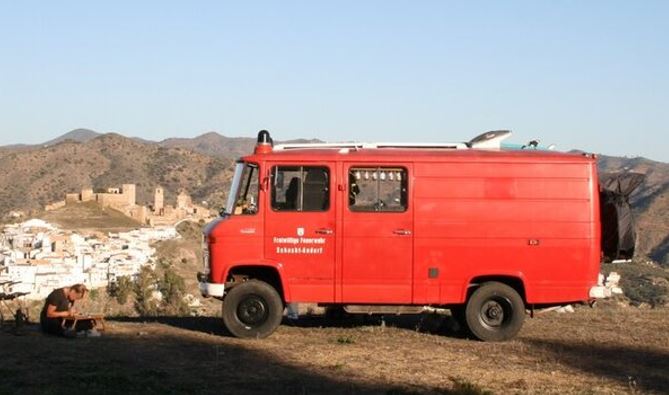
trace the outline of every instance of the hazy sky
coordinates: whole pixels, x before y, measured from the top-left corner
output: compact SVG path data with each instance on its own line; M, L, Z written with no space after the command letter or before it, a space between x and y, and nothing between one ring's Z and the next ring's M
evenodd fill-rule
M537 138L563 149L579 148L607 154L641 156L669 162L669 1L533 1L523 2L427 1L247 2L49 1L37 2L0 0L0 144L42 142L79 127L157 140L174 136L192 137L212 130L228 136L254 136L258 129L268 128L277 139L314 137L326 140L399 141L463 141L489 129L513 129L515 143Z

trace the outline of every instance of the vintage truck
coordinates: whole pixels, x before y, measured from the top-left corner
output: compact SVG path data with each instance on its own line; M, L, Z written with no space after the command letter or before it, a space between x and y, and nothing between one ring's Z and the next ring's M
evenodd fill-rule
M426 306L451 310L453 316L478 339L494 342L509 339L518 334L528 310L576 302L588 302L599 293L597 282L602 258L598 177L595 155L563 153L531 147L524 149L503 149L500 142L509 132L488 132L469 142L449 144L367 143L274 145L268 132L260 131L255 151L237 161L227 204L220 217L207 226L204 233L205 269L198 276L202 293L223 300L223 322L230 332L237 337L266 337L281 324L284 307L291 302L307 302L343 307L349 312L418 312Z

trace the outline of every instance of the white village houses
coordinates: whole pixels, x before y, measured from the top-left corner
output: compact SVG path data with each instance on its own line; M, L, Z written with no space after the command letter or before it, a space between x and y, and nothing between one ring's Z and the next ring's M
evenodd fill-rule
M28 292L27 299L44 299L53 289L77 283L83 283L91 289L104 287L115 281L119 276L135 276L144 265L153 265L152 257L156 251L150 245L155 241L180 237L174 227L168 226L138 229L127 232L111 233L104 237L84 236L75 232L64 231L42 220L32 219L19 224L6 225L0 234L0 282L17 282L11 287L11 292Z

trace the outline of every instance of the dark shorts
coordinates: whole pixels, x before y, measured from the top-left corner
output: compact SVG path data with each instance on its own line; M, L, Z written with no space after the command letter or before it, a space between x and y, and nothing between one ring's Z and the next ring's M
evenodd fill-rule
M50 334L62 336L64 335L64 329L62 326L62 318L47 318L42 320L41 320L40 324L43 332ZM92 329L93 325L92 321L87 320L85 321L78 321L75 328L77 332Z
M62 327L62 319L58 318L45 318L40 321L42 331L49 334L58 335L63 335L64 330Z

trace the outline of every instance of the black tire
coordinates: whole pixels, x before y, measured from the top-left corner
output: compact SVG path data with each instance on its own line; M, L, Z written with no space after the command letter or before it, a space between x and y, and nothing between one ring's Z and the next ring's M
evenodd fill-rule
M524 303L518 292L509 286L498 282L486 282L475 290L467 302L465 313L466 324L471 334L482 341L503 341L513 338L521 329L525 316L525 308Z
M282 300L275 288L265 282L257 280L249 280L230 289L223 301L223 320L226 327L233 336L241 338L265 338L274 332L281 322L284 308Z

